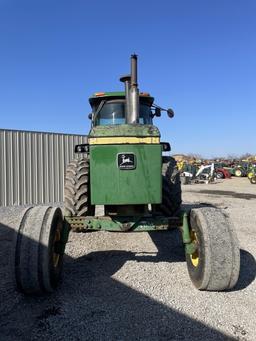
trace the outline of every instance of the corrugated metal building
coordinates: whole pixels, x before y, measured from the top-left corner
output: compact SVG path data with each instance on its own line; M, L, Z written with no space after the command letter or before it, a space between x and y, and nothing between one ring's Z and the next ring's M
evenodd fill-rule
M0 206L32 204L55 202L59 202L63 201L64 174L66 166L70 160L76 157L74 153L74 145L87 142L87 137L83 135L74 135L55 133L24 131L0 129Z

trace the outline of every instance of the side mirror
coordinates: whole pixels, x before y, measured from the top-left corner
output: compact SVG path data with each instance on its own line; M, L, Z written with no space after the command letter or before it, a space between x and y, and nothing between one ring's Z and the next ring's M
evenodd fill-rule
M174 111L170 108L168 109L167 110L167 115L171 118L175 117L174 116Z
M162 142L160 143L162 147L162 149L164 152L171 151L171 147L169 143L167 142Z
M155 109L155 115L156 117L160 117L161 115L161 109L157 107Z
M89 112L88 117L91 121L93 116L93 115L94 114L90 113Z

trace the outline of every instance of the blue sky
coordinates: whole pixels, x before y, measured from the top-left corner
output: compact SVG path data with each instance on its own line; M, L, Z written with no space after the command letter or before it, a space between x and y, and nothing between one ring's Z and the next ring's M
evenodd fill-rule
M87 98L95 91L110 91L123 89L118 77L129 72L130 54L136 52L139 56L139 90L150 92L155 98L155 102L164 107L173 107L176 116L170 121L165 114L154 122L161 129L162 139L171 142L173 153L198 153L207 157L231 154L256 153L256 11L256 0L194 0L122 1L110 0L106 1L66 0L0 0L0 128L47 131L84 134L88 132L90 123L87 118L90 109Z

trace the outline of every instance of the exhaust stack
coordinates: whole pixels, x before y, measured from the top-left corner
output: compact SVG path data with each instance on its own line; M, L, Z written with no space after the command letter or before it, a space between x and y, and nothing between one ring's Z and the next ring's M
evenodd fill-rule
M139 93L137 81L137 54L136 56L135 54L131 56L131 76L130 95L130 111L131 109L130 117L128 117L128 122L126 123L135 124L139 122Z
M137 81L137 55L132 55L131 58L131 74L120 78L120 81L125 83L126 108L126 123L129 124L135 124L139 122L139 93Z

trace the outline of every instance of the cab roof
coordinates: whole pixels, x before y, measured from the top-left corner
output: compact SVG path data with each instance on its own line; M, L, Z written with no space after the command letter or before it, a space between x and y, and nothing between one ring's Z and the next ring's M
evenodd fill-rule
M89 98L89 102L91 106L96 104L100 102L103 99L109 100L116 99L120 99L125 98L125 92L96 92ZM145 99L146 102L150 105L152 105L154 101L154 98L149 95L151 94L142 92L139 95L139 97Z

